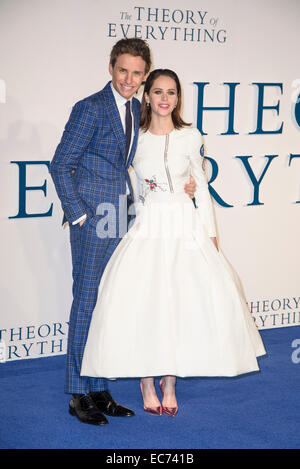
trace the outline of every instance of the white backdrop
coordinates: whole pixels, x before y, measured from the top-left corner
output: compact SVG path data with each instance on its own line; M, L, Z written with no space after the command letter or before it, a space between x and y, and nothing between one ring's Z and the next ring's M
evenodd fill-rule
M298 157L300 153L300 111L295 102L300 91L298 51L300 4L298 0L246 0L242 2L213 0L183 2L178 0L109 2L98 0L0 0L0 68L1 232L1 340L8 360L38 357L66 353L67 324L71 301L71 261L67 230L61 228L62 213L48 169L73 103L101 89L110 78L108 71L109 52L114 43L125 35L147 39L153 53L154 68L173 68L180 77L184 91L184 119L199 125L201 89L204 85L204 107L229 107L230 89L235 91L235 101L227 111L207 110L203 112L203 131L208 155L218 167L218 175L211 185L224 202L215 204L220 246L241 277L250 309L259 329L300 325L299 257L298 242L299 238L300 164ZM233 116L234 134L228 134L228 118ZM251 204L254 197L254 182L259 190L256 204ZM254 133L259 126L258 117L262 116L260 132L270 131L274 133ZM209 179L213 173L208 160L207 168ZM266 173L260 182L260 176L266 167Z

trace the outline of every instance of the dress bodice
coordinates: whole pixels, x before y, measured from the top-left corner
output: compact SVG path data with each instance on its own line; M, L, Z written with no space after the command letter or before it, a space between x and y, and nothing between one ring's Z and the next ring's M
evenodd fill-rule
M155 135L149 132L140 131L136 153L132 164L136 173L138 186L138 199L143 203L145 199L150 192L165 192L184 193L184 185L188 183L191 175L195 178L196 185L195 197L197 206L200 210L203 221L210 236L215 236L215 226L211 200L205 175L202 165L204 160L200 154L200 149L202 145L202 138L200 132L195 128L186 127L179 130L175 129L168 135Z

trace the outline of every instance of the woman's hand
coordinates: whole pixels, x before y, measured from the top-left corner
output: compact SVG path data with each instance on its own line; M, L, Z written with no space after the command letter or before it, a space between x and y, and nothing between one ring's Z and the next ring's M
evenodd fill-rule
M191 175L190 180L190 182L189 183L185 185L184 190L189 196L191 198L193 198L196 190L196 185L195 181Z

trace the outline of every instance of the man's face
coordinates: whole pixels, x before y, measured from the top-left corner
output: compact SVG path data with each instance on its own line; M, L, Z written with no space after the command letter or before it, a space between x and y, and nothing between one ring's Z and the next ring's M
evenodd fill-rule
M122 97L129 99L136 93L140 86L142 82L146 79L146 75L145 71L146 65L145 61L139 56L133 56L129 54L121 54L117 59L113 68L111 64L109 66L109 71L112 77L112 83L114 87Z

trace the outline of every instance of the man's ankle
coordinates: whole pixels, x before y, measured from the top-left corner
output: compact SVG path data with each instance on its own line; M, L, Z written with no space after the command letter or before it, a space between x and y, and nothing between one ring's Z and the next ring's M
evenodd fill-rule
M83 394L74 394L73 392L72 397L76 399L76 398L80 398L85 395Z

